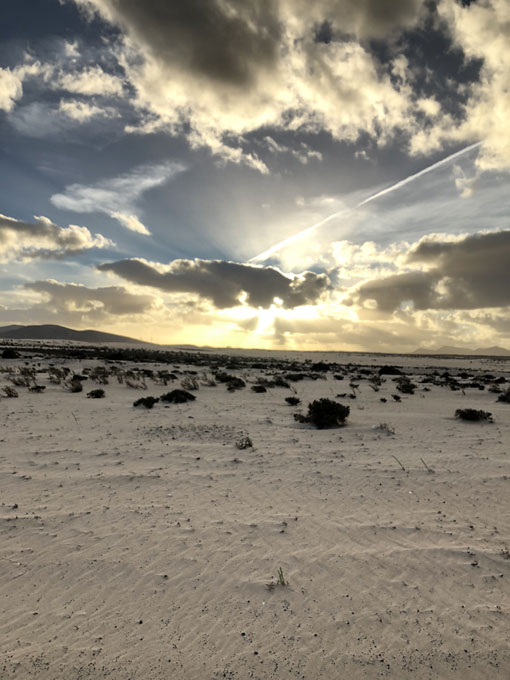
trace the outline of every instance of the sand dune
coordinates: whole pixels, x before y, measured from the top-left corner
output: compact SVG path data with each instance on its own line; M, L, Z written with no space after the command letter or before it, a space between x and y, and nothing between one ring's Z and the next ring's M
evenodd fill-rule
M133 409L132 402L142 395L158 396L178 386L183 374L165 387L147 379L147 390L134 390L110 377L103 399L87 399L85 393L96 386L88 378L81 393L71 394L49 380L41 357L37 382L47 387L40 395L18 386L18 399L0 399L3 423L0 446L1 507L0 600L2 604L0 678L128 679L361 678L509 678L510 580L510 405L496 402L496 393L471 388L460 391L419 381L433 372L425 358L401 358L400 364L419 387L396 403L391 375L376 393L353 364L338 381L330 370L320 379L290 383L303 405L293 408L284 403L291 390L277 386L260 395L249 390L252 382L271 371L247 366L227 370L248 382L240 391L201 385L194 402ZM292 418L313 399L351 393L350 378L355 377L357 399L339 398L352 409L345 428L318 430ZM504 361L443 360L452 376L466 370L476 379L488 373L510 379ZM495 423L465 423L453 417L458 407L491 410ZM96 363L67 360L63 363L80 373ZM243 434L251 437L253 448L239 449L234 444ZM356 357L356 363L376 367L387 360ZM383 422L393 426L394 435L377 428ZM289 585L276 584L279 567ZM2 369L18 367L19 361L3 361ZM180 363L177 371L198 370ZM0 384L10 384L5 371Z

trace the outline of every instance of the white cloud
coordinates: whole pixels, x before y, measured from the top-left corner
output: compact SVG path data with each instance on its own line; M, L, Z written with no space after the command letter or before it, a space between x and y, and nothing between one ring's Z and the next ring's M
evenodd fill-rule
M94 95L109 96L118 96L122 94L123 88L122 80L117 76L105 72L99 65L86 68L80 71L60 71L57 76L52 82L53 89L62 89L74 94L90 96Z
M159 130L186 135L193 148L208 147L217 158L234 163L243 163L264 174L268 167L248 146L246 134L263 129L315 132L326 130L336 139L354 143L365 133L381 146L404 132L412 154L429 153L449 144L483 141L479 170L508 168L510 164L510 139L506 131L510 113L509 81L508 0L490 0L466 4L451 0L438 0L437 11L444 29L468 59L481 59L480 81L472 83L452 83L452 88L466 97L462 122L445 110L439 99L414 93L415 80L399 39L404 32L422 26L431 5L423 0L316 0L288 0L205 3L191 0L185 6L151 0L140 3L136 0L74 0L81 8L98 13L121 30L121 38L104 49L112 64L116 57L123 75L86 62L75 43L66 42L53 65L29 61L13 70L0 69L0 108L11 113L22 96L23 81L38 74L46 85L92 100L67 104L68 119L83 123L100 116L113 115L113 100L125 100L137 108L138 122L128 121L124 131L145 134ZM11 120L20 132L34 136L57 134L63 123L32 124L39 113L53 113L37 100ZM278 153L292 153L302 164L319 157L318 152L298 148L288 151L281 143ZM390 60L382 64L368 43L373 40L383 40L389 47Z
M0 68L0 109L8 112L12 111L17 101L21 99L23 95L23 82L27 79L36 77L45 82L49 79L53 70L50 65L42 65L40 62L32 60L27 56L25 62L12 69L6 68Z
M150 235L150 232L147 228L135 215L118 212L113 212L109 215L118 221L129 230L145 235Z
M352 1L308 3L283 0L270 4L256 1L243 4L190 2L183 11L154 0L143 5L130 1L120 5L109 0L75 0L81 5L99 11L105 19L121 26L125 37L120 61L135 92L134 104L148 114L140 126L130 125L127 130L145 132L161 128L173 133L189 129L188 137L193 146L208 146L215 155L235 163L243 162L262 172L268 169L258 157L244 149L241 138L246 133L266 127L311 131L326 129L336 138L355 142L362 132L367 132L383 145L399 127L407 128L412 107L411 90L405 82L394 83L376 58L358 40L386 35L416 25L422 18L422 1L386 3L384 13L374 9L373 3ZM335 30L351 33L349 39L334 40L328 44L316 41L316 25L326 17L333 21ZM315 155L302 153L296 157L304 163Z
M36 222L26 222L0 214L0 259L5 262L20 256L27 259L40 258L59 258L70 255L75 255L94 248L100 248L113 247L114 243L100 234L92 235L88 228L70 224L67 228L60 227L44 216L35 217Z
M510 43L508 29L510 18L508 0L485 0L479 3L460 4L454 0L442 0L438 5L439 13L455 42L463 51L467 59L480 59L482 63L479 81L471 85L461 87L467 98L464 108L464 120L460 123L446 115L440 116L429 131L418 130L412 144L412 151L425 153L441 147L445 142L462 142L482 139L482 152L478 161L479 170L506 169L510 168L510 138L508 124L510 117Z
M54 194L51 198L51 202L60 209L81 213L90 213L97 212L106 214L119 221L122 225L131 230L146 235L150 233L135 214L135 204L146 191L162 185L176 175L187 169L182 163L169 162L161 164L141 166L121 176L103 180L93 185L73 184L67 187L63 193Z
M22 95L22 83L19 77L9 69L0 68L0 110L11 111L15 104L16 100L20 99Z
M69 100L61 100L59 106L59 112L63 113L70 118L81 123L92 119L92 118L108 116L109 117L117 117L118 113L113 108L104 108L79 100L67 99Z

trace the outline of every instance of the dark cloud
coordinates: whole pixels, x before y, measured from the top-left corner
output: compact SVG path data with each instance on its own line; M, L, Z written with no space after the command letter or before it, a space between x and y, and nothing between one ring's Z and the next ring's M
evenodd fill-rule
M47 299L42 305L46 310L58 313L69 312L83 316L103 317L105 315L128 315L145 313L153 307L154 301L153 296L131 294L122 287L112 286L93 289L82 285L61 283L49 280L24 284L24 288L43 294Z
M220 83L243 87L254 82L260 69L270 70L276 66L289 24L298 21L302 34L312 34L317 41L328 44L339 34L343 36L350 35L362 40L382 39L416 25L426 13L429 4L423 0L317 0L312 3L306 0L188 0L181 2L160 0L74 0L80 5L98 10L104 18L116 25L147 53L170 66L173 72L177 68Z
M249 84L254 80L258 68L272 67L277 57L277 48L280 37L280 23L278 17L278 4L271 0L251 0L247 2L238 2L231 0L188 0L181 2L158 0L94 0L93 4L130 36L137 45L142 44L148 52L174 68L178 67L217 82L237 87Z
M325 28L326 23L330 23L330 31L324 35L330 35L330 40L322 40L322 42L329 42L334 38L335 32L354 34L358 39L379 39L388 38L393 34L414 26L425 13L428 4L423 0L321 0L311 3L307 1L303 2L303 10L309 14L321 12L324 22L320 28Z
M274 331L275 337L281 344L285 344L289 336L298 341L298 346L305 347L310 344L328 346L333 349L349 346L358 348L371 347L373 351L387 351L397 347L414 348L427 337L427 332L417 328L412 323L399 321L392 327L385 327L379 324L352 322L348 320L325 317L317 319L291 319L279 317L274 319Z
M396 309L404 302L412 301L416 309L427 309L435 306L436 297L434 291L435 285L438 281L438 277L429 273L417 272L410 272L372 280L362 285L359 290L360 300L376 300L379 310L390 312Z
M0 215L0 256L16 255L22 252L24 257L55 258L78 254L92 248L103 248L114 244L100 234L93 236L87 228L74 225L70 225L66 228L60 227L44 217L38 217L36 222L26 222L2 215Z
M424 239L408 253L407 264L417 263L431 267L426 271L415 271L368 281L358 289L360 301L374 299L382 311L393 311L405 302L412 302L416 309L473 309L510 306L510 289L508 282L510 259L510 230L492 233L471 235L459 241L441 241Z
M214 154L234 163L243 163L265 174L269 169L253 152L245 135L256 130L289 128L309 132L328 131L336 138L354 143L363 132L377 138L379 145L397 131L412 135L415 130L413 118L416 107L408 87L392 81L390 75L397 66L392 62L399 52L396 37L421 25L430 4L423 0L288 0L117 0L73 0L80 6L97 13L111 26L119 29L118 49L125 72L124 91L133 93L132 101L140 117L139 123L125 126L126 131L152 132L159 129L185 135L193 147L208 146ZM387 40L395 45L383 61L377 53L373 43ZM398 71L406 68L400 61Z
M174 293L192 293L212 301L216 308L223 309L238 306L241 302L241 295L246 294L245 303L253 307L269 308L276 297L281 298L284 308L293 308L301 305L314 304L331 287L327 275L307 272L295 277L288 277L272 267L260 267L223 261L195 260L174 260L168 271L162 272L140 260L130 259L100 265L96 268L104 272L112 272L135 284L147 286Z
M487 326L495 331L507 340L507 337L510 332L510 310L505 314L491 314L487 313L475 314L464 313L461 318L462 321L479 325Z

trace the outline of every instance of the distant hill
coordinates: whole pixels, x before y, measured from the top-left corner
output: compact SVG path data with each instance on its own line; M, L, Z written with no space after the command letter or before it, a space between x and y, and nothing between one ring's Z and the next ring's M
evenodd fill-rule
M479 348L475 349L451 346L443 346L437 349L419 348L413 352L413 354L430 355L456 355L479 356L510 356L510 350L498 346L494 346L486 348Z
M26 326L18 325L12 325L0 327L0 338L6 339L33 340L62 340L75 341L87 343L112 343L149 344L142 341L124 336L92 330L86 330L80 331L57 325L48 324L44 325L30 325Z

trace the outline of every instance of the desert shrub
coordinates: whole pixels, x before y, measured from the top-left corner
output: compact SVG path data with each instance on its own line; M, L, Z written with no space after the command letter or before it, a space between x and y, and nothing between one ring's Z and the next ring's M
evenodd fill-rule
M319 429L338 426L343 426L350 412L350 408L327 398L312 401L308 406L308 415L295 414L295 419L299 422L305 422L313 424Z
M414 390L416 389L416 385L410 381L410 379L406 376L402 376L397 382L397 387L396 385L397 390L405 394L414 394Z
M186 376L181 382L181 387L185 390L197 390L199 389L199 385L198 380L194 377L190 376Z
M13 387L9 386L5 386L1 388L3 392L5 397L12 398L16 398L18 397L18 393Z
M4 359L16 359L20 357L20 354L15 350L11 348L5 348L2 352L1 358Z
M141 389L146 390L147 386L145 382L145 378L142 379L144 380L132 379L134 378L125 377L124 380L124 384L128 387L134 389ZM126 375L127 377L127 372Z
M457 409L455 412L455 417L463 420L470 421L484 421L493 422L492 414L486 411L469 408L465 408L463 409Z
M224 371L219 371L214 376L217 382L226 383L227 383L235 379L235 376L229 374Z
M290 386L288 382L281 376L277 374L274 378L274 385L278 387L289 388Z
M215 387L218 385L217 384L212 375L208 375L207 372L202 372L201 377L201 384L208 387Z
M162 384L166 386L170 378L169 372L166 370L158 370L156 374L154 379L158 384Z
M305 377L305 375L301 373L288 373L285 375L285 379L292 382L297 382L303 380Z
M324 362L317 362L312 364L310 368L314 371L319 372L325 372L330 370L330 365Z
M94 370L89 373L90 379L99 384L105 385L109 384L109 382L106 368L102 366L97 366Z
M136 400L133 404L134 407L143 406L148 409L152 409L155 403L156 403L160 400L159 399L151 396L146 396L148 397L142 397Z
M249 436L245 435L240 437L239 438L235 443L236 448L242 450L253 447L253 445L252 441Z
M251 388L252 391L256 393L264 393L268 391L264 385L260 385L256 384L258 385L253 385Z
M383 432L388 435L393 435L395 434L395 430L393 426L387 423L383 422L378 425L373 427L374 430L379 430Z
M285 400L290 406L295 406L301 403L301 402L300 398L292 396L288 397L286 397Z
M72 380L63 384L64 388L71 392L72 393L78 393L83 391L83 386L81 382L79 381Z
M169 403L173 403L177 404L184 403L195 400L197 398L190 393L184 390L180 389L176 389L164 394L160 398L161 401Z
M506 403L510 403L510 387L509 387L499 395L497 401L499 402Z
M34 384L33 386L29 387L29 391L35 393L41 393L45 391L46 387L43 385Z
M227 390L230 391L236 391L236 390L244 388L246 384L241 378L236 377L232 376L230 380L227 383Z
M378 372L379 372L379 375L401 375L403 374L401 370L394 366L385 365L380 368Z
M87 393L87 398L103 398L105 397L105 393L104 389L100 388L96 389L94 389Z

